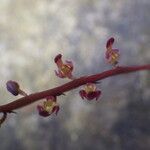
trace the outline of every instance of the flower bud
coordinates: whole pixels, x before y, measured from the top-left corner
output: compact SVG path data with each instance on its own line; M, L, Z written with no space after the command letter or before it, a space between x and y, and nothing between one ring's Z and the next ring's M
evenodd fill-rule
M20 89L19 84L15 81L9 80L8 82L7 80L6 86L7 90L12 94L15 96L20 95L18 94L25 96L27 96L27 94L23 91Z

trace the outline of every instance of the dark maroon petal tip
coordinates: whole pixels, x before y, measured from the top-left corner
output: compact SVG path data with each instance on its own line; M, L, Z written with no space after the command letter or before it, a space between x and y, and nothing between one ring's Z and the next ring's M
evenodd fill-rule
M60 109L60 107L58 106L54 106L52 112L53 114L55 111L56 116L57 115Z
M96 99L97 93L96 91L92 91L94 92L89 92L86 96L87 100L93 100L95 97Z
M38 115L45 117L51 116L50 115L47 111L43 111L38 113L40 114Z
M65 77L61 72L59 69L58 72L55 70L55 75L60 78L65 78Z
M80 90L79 93L82 99L84 99L85 96L86 98L86 92L84 90Z
M97 101L101 94L101 91L99 90L97 91L89 92L86 96L87 100L93 100L95 97Z
M19 84L17 82L10 80L8 82L7 80L6 86L7 90L15 96L17 96L19 93Z
M40 116L46 117L50 115L47 111L43 110L43 107L39 105L38 104L37 109L38 111Z
M96 91L97 95L96 93L96 100L98 100L101 95L101 91Z
M112 37L109 39L108 40L106 44L106 48L108 48L113 44L115 39Z
M43 109L43 107L39 105L37 105L37 109L38 111L42 111Z
M62 55L60 54L58 54L55 58L54 60L56 64L58 60L61 59Z

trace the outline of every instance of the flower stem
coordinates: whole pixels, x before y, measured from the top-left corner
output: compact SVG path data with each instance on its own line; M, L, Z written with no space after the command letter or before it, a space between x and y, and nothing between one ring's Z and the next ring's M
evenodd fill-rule
M3 105L0 106L0 112L10 112L16 109L18 109L31 104L32 103L41 99L46 98L46 97L51 95L56 96L62 95L64 93L71 90L90 82L93 83L100 80L113 76L121 74L124 74L137 71L144 70L150 70L150 64L146 65L138 66L126 66L128 67L122 66L122 67L120 66L110 70L102 72L102 73L92 75L88 76L84 76L73 80L67 83L57 87L43 91L35 93L28 95L25 96L7 104Z

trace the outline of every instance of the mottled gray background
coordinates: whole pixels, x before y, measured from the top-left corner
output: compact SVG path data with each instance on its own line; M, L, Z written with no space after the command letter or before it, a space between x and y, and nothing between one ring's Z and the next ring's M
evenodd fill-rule
M10 79L18 81L23 89L29 93L43 90L57 86L67 82L68 79L61 80L55 76L54 71L57 68L52 59L59 53L62 53L65 59L73 60L75 66L74 75L78 77L82 75L88 75L100 72L111 68L105 61L104 57L105 49L105 44L108 38L112 36L116 39L114 47L119 48L121 52L121 56L120 65L134 65L150 63L150 0L1 0L0 3L0 104L5 104L12 101L16 98L6 91L5 84ZM110 78L103 80L99 87L102 91L102 96L99 102L94 101L90 102L81 100L78 94L78 89L65 93L67 95L58 97L61 109L57 117L54 115L48 118L43 118L39 116L36 109L36 105L42 102L35 103L27 107L17 110L17 115L11 113L7 120L0 129L0 150L95 150L150 150L150 72L144 71Z

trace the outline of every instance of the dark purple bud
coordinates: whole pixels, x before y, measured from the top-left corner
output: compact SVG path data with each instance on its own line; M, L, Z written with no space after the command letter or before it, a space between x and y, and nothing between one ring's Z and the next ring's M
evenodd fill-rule
M7 90L15 96L17 96L19 93L19 84L17 82L10 80L8 82L7 80L6 86Z
M84 99L86 97L86 93L85 90L80 90L79 93L82 99Z

